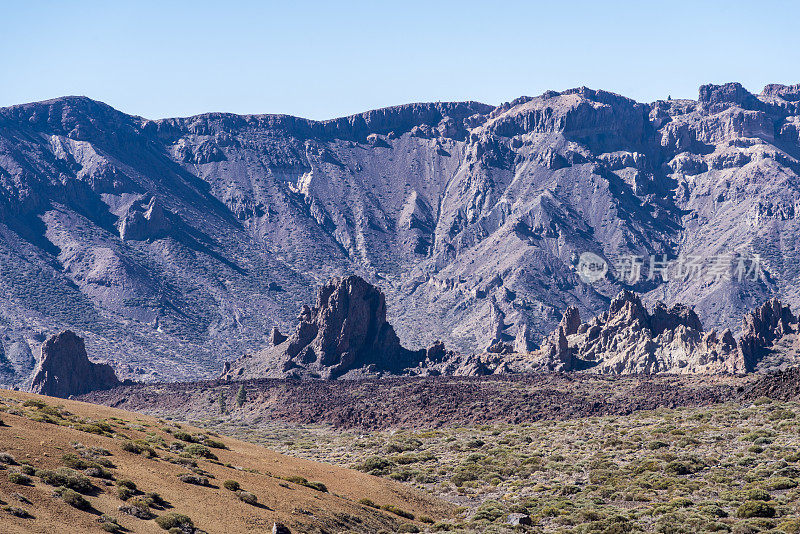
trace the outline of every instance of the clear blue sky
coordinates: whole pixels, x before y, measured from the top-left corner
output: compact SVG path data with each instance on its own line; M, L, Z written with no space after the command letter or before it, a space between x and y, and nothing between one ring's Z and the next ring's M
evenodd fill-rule
M478 100L495 105L517 97L584 85L614 91L644 102L670 96L696 98L699 84L739 81L756 93L768 82L800 83L800 2L730 0L685 2L548 1L481 3L468 1L324 2L157 2L40 2L17 0L2 3L0 39L0 107L76 93L101 100L125 112L152 118L190 115L210 111L245 113L283 113L322 119L413 101Z

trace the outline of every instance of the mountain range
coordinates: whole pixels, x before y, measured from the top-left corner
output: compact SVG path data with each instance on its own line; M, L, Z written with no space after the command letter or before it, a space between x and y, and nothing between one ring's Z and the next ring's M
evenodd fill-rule
M68 328L84 337L89 355L112 364L119 377L145 381L206 378L219 375L223 362L267 346L273 326L290 331L301 308L328 278L354 273L380 287L386 296L386 314L403 346L413 350L431 346L437 340L462 353L480 352L501 341L539 345L572 306L585 318L602 313L621 290L636 291L645 302L688 303L706 327L737 329L744 313L774 296L797 308L800 300L797 206L800 202L800 86L768 85L758 96L734 83L701 86L698 100L664 100L645 104L608 92L584 88L520 98L496 107L475 102L409 104L322 122L281 115L206 114L187 118L151 120L126 114L82 96L0 108L0 384L21 384L34 370L37 348L48 336ZM600 267L599 277L586 270L586 257Z

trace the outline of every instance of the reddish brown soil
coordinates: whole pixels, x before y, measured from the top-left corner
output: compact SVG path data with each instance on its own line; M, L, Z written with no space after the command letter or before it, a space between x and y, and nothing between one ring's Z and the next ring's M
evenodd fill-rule
M550 374L525 376L408 378L349 381L315 381L255 380L238 383L221 381L125 386L84 395L81 400L158 415L168 415L190 420L220 416L218 397L224 395L231 416L257 421L279 421L304 424L328 424L338 428L379 429L401 427L432 427L500 422L517 423L527 421L617 414L621 415L663 407L706 405L755 395L765 387L764 378L758 375L742 377L707 376L641 376L610 377L591 375ZM233 401L241 384L245 384L248 401L238 408Z

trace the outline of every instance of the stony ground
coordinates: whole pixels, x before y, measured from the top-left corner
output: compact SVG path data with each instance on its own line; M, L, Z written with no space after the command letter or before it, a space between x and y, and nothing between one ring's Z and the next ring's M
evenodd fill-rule
M555 373L547 374L471 377L405 378L335 381L250 380L243 382L212 381L208 382L130 385L80 396L82 400L150 414L202 420L231 417L245 424L260 426L263 422L280 421L295 424L325 424L344 429L435 428L445 426L481 424L491 422L518 423L526 421L631 413L639 410L718 403L738 398L761 388L758 375L738 376L611 376ZM247 402L240 406L234 401L240 388L245 388Z
M653 532L676 533L711 532L800 532L800 462L800 404L760 398L749 404L728 403L709 406L643 411L624 416L608 416L514 424L500 423L441 428L433 430L345 431L319 426L302 426L273 423L260 426L240 426L235 420L215 421L211 426L223 432L266 445L288 454L357 469L418 487L459 505L460 520L438 525L436 529L490 532L511 530L504 525L509 512L520 512L532 516L531 532Z

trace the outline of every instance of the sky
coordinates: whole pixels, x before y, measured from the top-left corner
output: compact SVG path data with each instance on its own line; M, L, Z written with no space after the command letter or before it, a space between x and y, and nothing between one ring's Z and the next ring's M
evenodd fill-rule
M214 111L241 113L283 113L321 120L409 102L475 100L495 105L522 96L581 86L609 90L647 103L662 98L696 98L700 84L738 81L755 93L768 83L800 83L800 1L697 1L630 2L563 0L516 2L429 1L374 2L210 2L152 1L122 2L2 0L0 40L0 107L68 95L85 95L131 114L154 118L185 116Z

